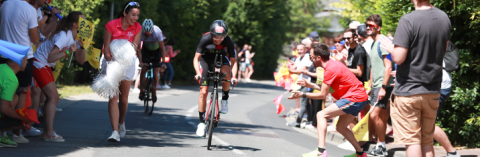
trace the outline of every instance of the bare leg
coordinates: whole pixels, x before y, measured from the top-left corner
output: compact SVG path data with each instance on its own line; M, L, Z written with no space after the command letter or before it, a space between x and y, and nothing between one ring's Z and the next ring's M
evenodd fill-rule
M112 127L113 130L118 132L118 128L119 112L119 108L117 103L119 95L117 93L117 95L110 99L109 98L108 107L109 115Z
M125 81L121 81L120 86L119 102L120 102L118 107L119 111L119 115L118 124L124 124L124 121L128 107L128 97L130 85L132 81L127 81L123 80Z
M385 142L386 123L388 121L384 120L386 119L386 110L380 107L375 107L370 114L371 121L372 119L375 126L375 132L377 140L377 143L381 142Z
M135 81L134 88L135 89L139 89L140 81L141 83L140 78L141 74L141 70L139 70L139 73Z
M252 74L253 74L254 70L253 71L253 66L249 66L248 68L247 66L248 72L246 78L250 79Z
M341 115L337 123L337 131L343 135L354 147L357 152L362 152L363 150L357 142L353 133L350 129L347 128L348 125L353 121L355 117L353 115L349 114L344 114L346 115Z
M456 151L453 147L446 134L443 130L443 129L438 126L435 126L434 137L434 139L442 145L447 152L454 152Z
M329 106L323 110L317 113L317 123L318 141L318 147L325 148L325 142L327 126L327 119L329 119L340 115L344 115L346 113L337 108L339 107L335 105L331 105Z
M58 91L57 90L54 82L51 82L42 88L42 90L45 94L47 99L46 103L44 105L44 115L45 119L44 130L45 135L49 136L53 136L54 135L54 131L53 126L54 118L56 110L56 106L59 99Z
M223 65L222 67L222 71L223 73L227 73L226 77L223 79L227 80L230 80L231 74L230 66L226 65ZM222 85L222 90L224 91L228 91L230 87L230 84L232 83L224 81Z
M200 92L198 102L198 108L199 106L198 111L201 112L205 112L206 110L206 99L208 95L209 87L210 86L200 86Z

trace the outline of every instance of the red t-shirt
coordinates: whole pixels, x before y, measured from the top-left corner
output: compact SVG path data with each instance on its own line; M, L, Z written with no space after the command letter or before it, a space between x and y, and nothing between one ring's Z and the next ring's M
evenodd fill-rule
M348 100L352 102L363 102L369 100L363 85L351 71L343 64L337 61L331 59L327 64L325 68L324 77L323 83L330 85L334 91L332 95L335 99L339 100L343 98Z
M115 39L126 39L133 43L133 40L135 36L136 35L142 30L142 26L137 22L135 22L135 24L128 27L125 31L122 27L122 22L121 24L122 17L120 17L120 18L109 21L105 26L106 29L110 32L112 36L111 41Z

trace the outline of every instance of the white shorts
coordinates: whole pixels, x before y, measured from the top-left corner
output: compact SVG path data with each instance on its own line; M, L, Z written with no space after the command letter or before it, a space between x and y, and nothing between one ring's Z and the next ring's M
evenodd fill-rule
M131 81L134 79L135 75L135 73L137 70L138 65L134 64L133 64L128 67L127 66L126 72L122 80ZM102 54L100 66L101 72L101 74L106 74L107 72L107 62ZM136 61L137 59L136 55L132 60L131 59L132 63L135 63L135 59Z

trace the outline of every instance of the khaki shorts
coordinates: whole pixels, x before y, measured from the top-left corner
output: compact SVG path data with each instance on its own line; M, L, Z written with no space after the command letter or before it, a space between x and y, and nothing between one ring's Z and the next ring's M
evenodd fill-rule
M395 101L391 105L391 114L393 129L395 134L394 139L396 143L408 145L415 145L419 144L423 146L433 145L433 135L435 128L435 120L439 103L440 94L417 94L419 95L405 96L395 96Z

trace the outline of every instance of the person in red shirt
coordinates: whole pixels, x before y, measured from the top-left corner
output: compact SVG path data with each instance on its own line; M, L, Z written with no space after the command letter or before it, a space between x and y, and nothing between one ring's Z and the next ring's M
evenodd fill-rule
M102 66L102 73L105 73L106 68L107 64L104 63L107 61L112 61L112 56L110 50L110 44L112 40L117 39L126 39L131 42L134 46L134 48L137 48L136 43L139 43L142 27L137 21L139 17L140 13L140 3L131 1L125 4L122 9L124 9L118 14L118 18L110 21L106 24L104 34L104 58ZM109 114L111 123L113 130L112 135L108 139L108 141L113 142L119 142L121 137L122 138L125 136L126 132L124 119L127 111L128 105L128 96L130 88L131 80L132 82L135 72L135 66L133 65L127 69L124 78L120 83L119 89L121 93L109 100L108 107ZM141 59L141 54L137 49L137 57ZM116 103L119 99L119 105Z
M328 46L322 43L314 43L312 46L311 54L310 58L315 67L321 67L325 69L324 78L322 85L311 83L303 79L298 81L298 85L319 90L321 91L317 93L308 93L297 91L292 92L292 96L288 99L296 99L301 97L313 99L326 99L327 94L330 92L334 98L338 100L332 105L317 113L317 117L318 123L317 127L319 142L318 149L305 155L312 155L326 157L328 152L325 149L325 141L327 126L327 119L340 116L336 129L354 146L356 153L347 157L366 157L366 154L357 142L353 133L347 127L349 124L355 117L367 104L368 97L362 83L356 77L343 63L330 59L330 52Z

